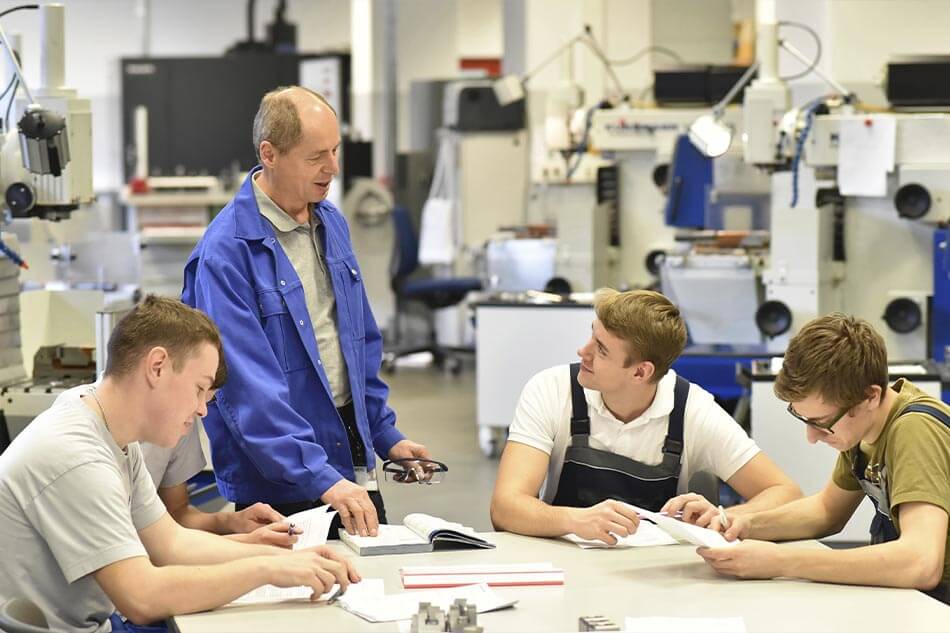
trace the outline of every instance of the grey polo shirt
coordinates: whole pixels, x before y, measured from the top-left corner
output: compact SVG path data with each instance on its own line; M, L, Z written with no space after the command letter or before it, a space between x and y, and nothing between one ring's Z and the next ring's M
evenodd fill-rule
M147 470L157 488L170 488L186 482L204 469L207 464L201 445L199 430L200 420L196 417L196 422L174 448L166 448L145 442L140 443Z
M319 219L312 213L310 224L299 224L279 207L259 188L256 177L252 180L256 199L260 212L274 227L276 237L301 280L310 319L312 323L320 358L332 392L335 405L339 408L351 401L351 393L347 369L340 345L338 332L335 296L324 258L323 249L318 233Z
M0 603L17 596L33 601L45 614L51 629L101 633L112 630L107 618L116 609L94 578L93 572L118 561L148 555L137 534L166 514L147 469L138 443L130 443L124 453L114 441L100 417L79 398L92 387L87 385L65 391L13 441L0 458Z

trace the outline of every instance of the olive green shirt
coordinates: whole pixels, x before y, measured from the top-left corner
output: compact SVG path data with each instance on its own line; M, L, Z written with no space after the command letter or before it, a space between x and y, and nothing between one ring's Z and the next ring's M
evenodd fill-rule
M324 259L323 247L318 235L319 219L312 213L309 224L299 224L285 212L262 190L254 177L253 182L255 196L260 212L275 229L275 235L301 281L321 361L332 392L335 406L339 408L351 401L351 393L347 369L340 345L337 322L335 295Z
M921 413L899 414L909 404L926 404L950 413L950 406L930 396L907 380L899 379L891 387L898 395L877 441L872 444L862 442L860 448L870 469L882 464L886 465L885 478L889 497L890 509L898 535L900 531L899 506L904 503L921 502L937 506L950 515L950 429L932 416ZM862 490L852 471L852 460L850 452L841 452L833 473L833 482L842 489L855 491ZM948 529L942 583L950 582L950 529Z

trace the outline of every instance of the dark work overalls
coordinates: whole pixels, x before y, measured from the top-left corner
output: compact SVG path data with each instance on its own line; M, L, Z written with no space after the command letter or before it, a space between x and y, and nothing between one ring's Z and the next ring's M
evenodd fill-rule
M892 541L899 537L890 511L891 507L887 482L888 470L883 462L868 468L867 460L857 445L851 452L853 475L875 508L875 513L870 528L871 544L877 544ZM921 413L932 417L950 428L950 415L935 407L924 404L911 404L903 409L897 417L909 413ZM935 589L927 593L950 605L950 587L943 583ZM948 551L945 556L950 555Z
M661 464L650 466L614 453L593 448L589 446L590 420L584 391L577 378L581 365L574 363L570 367L572 409L571 426L571 442L567 449L553 505L575 507L589 507L608 499L620 500L651 511L658 511L666 501L676 495L682 460L684 416L690 383L677 375L674 391L674 406L669 418L667 434L663 447L663 458Z

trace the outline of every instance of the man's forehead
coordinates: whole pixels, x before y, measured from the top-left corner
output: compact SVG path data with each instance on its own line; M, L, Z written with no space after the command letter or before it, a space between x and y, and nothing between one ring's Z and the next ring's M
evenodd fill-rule
M821 417L829 414L837 410L836 406L824 400L821 395L813 394L800 401L793 403L793 407L796 412L807 417Z

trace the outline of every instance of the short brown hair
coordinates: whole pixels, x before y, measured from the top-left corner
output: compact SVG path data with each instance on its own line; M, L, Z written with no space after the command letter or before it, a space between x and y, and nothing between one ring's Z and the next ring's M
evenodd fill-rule
M216 347L220 357L212 389L219 389L227 380L227 371L220 334L216 326L206 314L172 298L149 295L117 324L109 339L105 375L120 378L132 372L142 357L155 347L164 347L170 356L174 370L179 372L187 360L196 354L201 343L209 343Z
M783 363L774 385L774 394L784 402L798 402L813 395L818 395L827 403L842 407L853 406L868 397L868 388L874 385L880 386L883 394L887 388L888 374L886 346L882 338L868 322L839 312L813 319L790 340Z
M627 366L635 362L650 361L655 367L653 382L660 380L683 351L687 338L687 330L678 308L663 295L655 291L641 290L621 292L608 288L601 288L595 295L595 309L597 317L606 329L626 342L628 355L626 361Z
M324 96L317 92L301 86L281 86L265 94L254 119L252 135L256 157L260 158L259 152L260 144L265 140L270 142L279 152L284 153L295 146L300 140L302 135L301 122L297 106L293 97L294 92L299 90L311 95L325 105L336 115L336 111Z

